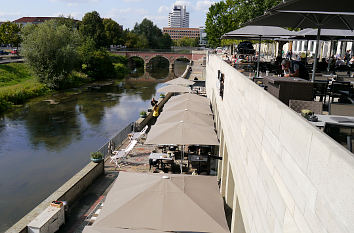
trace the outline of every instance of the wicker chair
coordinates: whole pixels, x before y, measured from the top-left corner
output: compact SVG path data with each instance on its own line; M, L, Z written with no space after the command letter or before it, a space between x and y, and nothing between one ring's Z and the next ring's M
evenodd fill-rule
M289 107L300 114L301 110L306 109L310 110L315 114L322 114L322 110L323 106L322 102L309 101L297 100L290 100L289 103Z
M335 103L331 103L329 106L329 114L332 115L350 116L353 116L354 118L354 104L347 104Z

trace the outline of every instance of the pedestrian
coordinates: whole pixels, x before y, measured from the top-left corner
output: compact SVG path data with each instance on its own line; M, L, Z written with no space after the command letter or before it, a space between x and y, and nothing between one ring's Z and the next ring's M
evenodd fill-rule
M154 96L151 101L151 106L153 107L159 102L154 99Z

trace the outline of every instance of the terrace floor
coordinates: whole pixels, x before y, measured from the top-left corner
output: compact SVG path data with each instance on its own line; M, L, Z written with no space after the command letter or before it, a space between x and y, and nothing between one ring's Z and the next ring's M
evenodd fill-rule
M173 173L171 172L179 173L179 160L172 169L168 167L163 171L154 167L149 171L149 156L153 149L157 149L152 145L145 145L140 143L136 145L128 157L121 162L119 167L115 167L115 163L110 163L110 158L106 158L105 163L105 174L100 177L81 195L80 199L75 202L66 215L66 223L60 228L59 233L77 233L82 231L86 225L90 225L94 222L104 203L105 198L115 180L119 175L119 171L144 173L153 172L164 172ZM197 169L191 168L185 168L183 174L191 174ZM128 138L119 148L125 148L129 143ZM140 141L143 142L144 138Z

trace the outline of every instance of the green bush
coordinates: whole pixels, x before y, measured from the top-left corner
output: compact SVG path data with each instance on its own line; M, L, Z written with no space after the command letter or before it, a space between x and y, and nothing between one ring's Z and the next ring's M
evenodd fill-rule
M92 152L91 154L91 158L94 159L102 159L103 158L103 154L100 152Z
M111 57L112 63L120 63L122 64L127 65L128 61L128 59L124 56L119 55L111 54Z
M3 99L0 99L0 113L4 112L5 111L11 107L11 103Z
M128 69L126 65L120 63L116 63L115 62L114 67L116 74L116 76L119 78L124 78L124 76L128 73Z
M52 20L50 20L35 27L25 27L22 34L23 40L21 53L33 70L40 81L46 84L49 88L60 89L62 83L68 76L78 65L78 58L77 48L81 41L78 32L70 28L65 25L61 25Z
M97 79L110 78L114 78L115 72L113 64L110 56L108 52L104 49L95 49L95 43L92 39L88 39L79 47L78 51L80 55L82 64L82 71L90 77Z
M61 87L62 89L66 89L76 87L78 87L84 84L88 83L92 81L92 78L90 78L85 74L81 72L74 71L62 82Z

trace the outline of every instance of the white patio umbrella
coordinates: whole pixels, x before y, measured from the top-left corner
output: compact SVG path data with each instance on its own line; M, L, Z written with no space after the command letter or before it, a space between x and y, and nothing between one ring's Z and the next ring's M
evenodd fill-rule
M145 144L166 145L179 145L183 146L182 154L181 159L181 174L182 172L182 163L184 155L184 145L219 145L216 133L213 126L209 126L209 127L197 124L189 123L182 121L171 123L166 123L152 126L148 134L146 139Z
M164 105L163 110L164 111L180 110L184 110L186 109L201 113L206 114L212 114L209 104L197 102L186 100L179 102L173 102L169 103L169 101Z
M202 125L209 126L214 126L214 122L211 114L205 114L186 109L184 110L166 111L162 112L160 116L158 118L155 125L157 125L165 123L170 123L182 121L189 123Z
M173 79L167 82L165 82L165 84L172 85L180 85L189 86L194 84L195 82L192 81L181 77L175 79Z
M157 92L162 92L166 93L171 92L176 92L180 93L191 92L191 88L189 87L184 86L180 85L168 85L164 86L158 89Z

